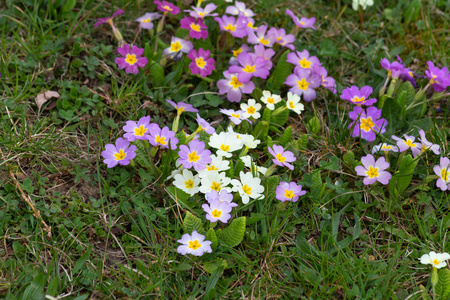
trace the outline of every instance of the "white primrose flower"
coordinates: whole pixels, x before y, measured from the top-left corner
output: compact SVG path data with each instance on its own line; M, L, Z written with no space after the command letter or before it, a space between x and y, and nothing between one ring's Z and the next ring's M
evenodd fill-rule
M374 2L373 0L353 0L352 2L352 6L353 10L357 11L360 4L362 7L364 11L367 7L367 6L371 6L375 3Z
M231 180L231 179L225 176L227 175L223 172L218 173L220 172L213 170L215 171L210 171L208 172L208 176L202 177L200 180L201 185L199 189L200 191L201 192L205 194L213 190L220 192L223 189L227 189L229 184L230 184Z
M287 98L288 98L287 102L286 103L287 108L292 110L298 114L300 114L304 109L304 105L298 101L300 101L300 96L297 95L292 93L293 92L288 92Z
M252 135L245 135L244 138L244 146L250 149L254 149L259 145L261 141L260 140L256 140L254 136Z
M244 173L242 170L240 173L240 181L234 178L231 182L233 186L232 191L234 192L238 192L240 195L244 204L248 203L250 198L255 199L259 198L262 199L264 198L263 191L264 193L264 188L261 184L261 179L253 176L251 172Z
M217 149L216 155L220 156L224 156L228 158L232 156L232 152L236 151L242 148L243 142L242 138L236 138L235 134L231 135L231 134L226 132L222 132L219 134L214 133L210 137L209 146L213 148Z
M243 162L245 166L246 167L250 169L252 168L252 160L251 156L247 155L245 156L240 157L240 158ZM253 167L255 172L259 172L263 175L265 175L267 168L253 164Z
M425 254L420 258L420 262L423 264L430 264L435 268L439 269L444 267L447 265L445 261L450 259L450 254L448 253L436 253L432 250L429 254Z
M274 110L275 108L275 104L281 101L281 97L278 95L274 94L272 95L270 91L265 90L264 92L263 90L263 96L260 100L264 103L265 103L267 108L271 110Z
M249 99L247 105L246 103L242 103L240 106L242 111L243 110L244 111L243 116L246 119L252 117L255 119L259 119L261 115L259 112L262 106L261 104L257 103L256 103L255 99Z
M211 156L212 160L212 162L206 165L206 168L201 170L198 172L200 177L202 178L208 176L210 171L217 171L219 172L227 170L230 168L229 164L231 163L227 160L223 160L223 157L212 154Z
M191 195L191 196L199 192L199 187L200 179L198 175L194 176L192 172L186 169L184 169L181 174L177 174L174 176L175 180L173 184L178 188Z

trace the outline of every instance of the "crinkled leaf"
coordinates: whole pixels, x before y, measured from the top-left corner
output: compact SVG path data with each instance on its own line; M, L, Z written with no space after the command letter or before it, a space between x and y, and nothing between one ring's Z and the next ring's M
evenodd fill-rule
M205 239L212 242L212 244L211 246L214 251L217 248L218 244L218 239L213 228L210 228L206 233L206 237Z
M136 151L136 156L134 160L141 166L147 169L150 169L151 167L149 157L146 150L145 151L145 146L144 146L142 141L138 140L135 144L137 148Z
M189 212L187 212L185 217L183 221L183 225L182 226L185 233L193 234L192 233L195 229L198 233L203 234L205 233L201 219L195 216Z
M224 229L222 231L218 231L217 234L218 236L225 244L226 245L230 247L234 247L240 244L244 238L246 222L246 217L240 217L233 220L230 225L229 225Z
M441 297L438 299L443 299L447 300L450 299L450 270L446 268L444 268L439 271L438 276L438 282L436 285L436 293Z
M151 65L149 69L150 76L154 79L155 83L156 86L160 86L163 82L164 80L164 70L162 66L157 63L155 63Z
M220 258L216 257L215 260L207 262L205 262L203 266L206 272L210 274L211 274L218 269L217 268L221 267L224 269L228 268L228 265L225 259Z

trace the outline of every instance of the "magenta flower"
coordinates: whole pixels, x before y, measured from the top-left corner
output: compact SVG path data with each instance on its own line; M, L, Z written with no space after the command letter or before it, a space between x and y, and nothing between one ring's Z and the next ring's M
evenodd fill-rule
M211 157L211 153L209 150L205 150L205 144L203 141L193 140L187 145L189 146L184 145L180 145L180 150L178 153L180 158L179 163L183 165L186 169L193 167L197 171L205 169L207 164L211 163L212 159Z
M218 22L221 30L228 31L232 36L240 38L247 36L247 25L246 21L247 21L245 17L237 17L237 18L224 15L223 14L222 18L216 17L213 19L217 22Z
M219 193L219 192L215 190L211 190L211 191L205 194L205 199L209 202L207 203L211 203L214 201L218 200L218 201L227 203L229 207L236 207L239 205L236 203L232 202L233 200L233 194L229 193L226 189L221 189L220 194Z
M391 78L395 79L399 78L405 68L405 66L401 63L397 61L393 61L391 64L386 58L384 58L380 60L380 61L382 68L386 69L388 72L388 77L393 77Z
M316 56L310 56L308 51L306 49L301 52L298 51L289 53L287 56L287 60L286 61L294 65L295 67L294 72L299 69L305 69L310 70L313 72L318 72L320 67L321 67L321 64L319 60Z
M352 137L360 137L370 142L374 141L376 137L376 133L384 133L386 130L387 121L383 118L379 118L381 117L382 110L372 106L368 107L366 111L360 106L355 106L353 111L349 112L349 116L353 121L348 127L349 129L353 128Z
M267 34L270 38L269 39L291 50L294 50L295 48L293 44L295 40L295 36L292 34L286 34L286 32L284 28L282 28L278 29L273 27L271 28L270 28Z
M229 116L230 121L232 121L235 125L239 125L244 119L245 121L244 115L244 111L242 110L238 110L236 111L232 109L220 109L219 111L224 114L228 116Z
M178 7L171 3L164 0L162 2L157 0L155 0L153 4L157 4L157 9L163 12L166 14L170 12L173 15L179 14L180 10Z
M237 1L236 1L234 6L228 6L225 13L233 15L238 15L248 17L252 17L255 15L252 10L246 8L246 7L245 3Z
M205 236L200 234L195 230L194 230L191 235L185 233L180 240L176 240L183 245L178 246L177 252L183 255L190 254L197 256L201 256L205 253L212 253L212 249L211 247L212 241L205 240Z
M293 162L296 161L296 157L294 156L293 152L289 151L285 151L283 147L278 145L273 145L273 149L269 147L268 148L269 153L275 158L271 160L277 165L280 166L285 166L292 170L294 169L294 166L289 162Z
M284 83L292 87L288 90L295 94L299 96L303 95L303 99L308 102L310 102L316 98L316 92L314 89L320 86L322 80L320 76L316 73L306 69L302 69L298 68L293 74L289 75Z
M254 55L255 53L256 57L260 57L264 59L266 63L264 67L268 70L269 70L272 68L273 64L271 60L271 58L275 55L275 51L273 49L269 48L266 49L263 45L259 44L254 46Z
M214 134L215 132L215 130L207 121L200 117L200 116L197 112L197 116L196 120L198 123L200 130L204 130L206 133L210 134Z
M398 147L400 152L402 152L407 151L410 147L413 154L413 157L417 157L416 156L421 154L422 150L422 144L420 143L414 143L415 139L415 137L404 134L405 139L402 139L394 135L390 137L398 142L396 143Z
M440 165L434 165L433 170L438 177L439 175L439 178L436 183L436 186L440 188L443 191L450 190L450 160L446 157L441 157L440 160Z
M203 204L202 206L203 210L207 213L206 215L206 219L213 223L219 221L223 223L227 223L231 216L230 212L232 211L232 207L226 202L221 202L221 201L217 199L212 201L207 204Z
M303 28L309 28L316 29L314 26L315 20L317 19L313 18L308 18L310 19L303 17L300 19L296 16L295 15L291 10L287 9L286 10L286 14L287 14L291 17L293 21L298 27Z
M429 82L432 86L435 91L438 92L442 92L446 90L449 85L450 87L450 76L449 71L447 67L443 67L442 69L438 69L440 68L434 66L433 62L429 61L427 62L429 69L430 70L426 70L425 73L429 80Z
M238 81L238 73L231 73L228 71L224 71L223 74L225 79L218 80L217 85L219 88L219 94L227 94L227 99L231 102L240 102L242 95L242 93L247 94L251 94L255 87L254 83L250 81L246 83Z
M299 198L299 196L302 196L306 194L306 193L307 192L302 190L302 185L298 185L294 182L286 183L288 182L280 182L276 189L276 199L277 199L283 202L288 201L296 202Z
M158 126L150 126L149 129L149 134L148 139L150 143L151 144L156 147L156 146L160 146L168 149L170 144L172 150L176 149L179 140L175 136L175 132L168 130L170 129L166 126L162 129Z
M231 73L238 73L238 80L244 83L248 83L253 76L261 78L266 79L270 73L268 69L266 69L266 62L264 58L258 57L254 54L250 53L242 53L238 55L238 61L240 65L231 66L228 71Z
M318 74L321 76L322 80L321 85L329 90L333 93L335 94L337 93L336 89L336 85L335 80L331 77L327 76L327 71L324 67L320 67Z
M259 26L256 30L249 30L248 33L248 37L247 42L253 44L261 44L267 47L272 47L274 42L273 37L273 35L267 34L266 36L267 25L261 25L263 26Z
M414 77L415 73L408 68L405 67L403 71L400 76L400 79L407 81L408 81L415 87L416 87L416 83Z
M171 43L168 48L164 49L163 53L167 56L172 58L177 59L181 58L180 54L184 53L188 53L193 49L193 45L192 42L172 36Z
M105 149L101 154L104 158L103 162L106 163L108 168L112 168L118 164L123 165L128 165L132 159L134 159L136 155L135 151L138 148L134 145L129 146L130 142L122 138L118 138L116 141L116 145L110 144L105 145Z
M198 74L202 77L206 77L211 74L214 69L215 71L215 61L214 59L210 57L210 52L211 51L207 50L206 51L201 48L198 51L198 52L194 49L191 50L187 56L187 57L191 59L192 61L189 66L189 70L190 69L192 74Z
M360 106L361 105L365 105L369 106L372 105L377 102L377 100L373 98L369 99L369 97L373 90L371 86L365 86L360 89L356 86L346 87L342 92L342 95L339 97L342 99L347 100L353 104Z
M181 26L179 27L190 30L189 31L190 37L196 39L200 39L201 37L204 41L208 36L207 26L204 24L203 19L196 19L193 17L189 17L185 16L180 22Z
M423 129L421 129L419 130L419 134L420 136L419 141L421 141L422 147L422 152L427 150L429 149L438 156L440 153L440 146L436 144L434 144L430 142L426 139L425 133Z
M147 13L137 19L135 21L140 23L139 27L145 29L149 29L149 30L153 29L154 25L152 22L154 20L161 18L161 14L157 13Z
M96 28L100 25L102 24L109 23L114 29L114 27L112 23L112 19L116 16L123 14L123 10L120 9L114 13L113 14L112 16L104 18L98 18L96 24L95 22L94 28Z
M218 16L218 13L211 13L218 7L214 4L212 3L208 3L204 8L192 6L192 10L185 10L185 12L189 12L191 17L198 18L196 19L200 18L203 19L204 17L211 16Z
M173 107L177 110L177 115L179 115L183 112L198 112L198 109L196 109L190 104L182 102L175 103L174 101L167 99L165 100Z
M124 134L124 138L131 142L137 140L135 139L143 140L147 140L149 135L149 128L152 126L159 126L156 124L150 124L150 116L147 116L140 118L138 122L132 121L131 120L126 122L126 124L123 128L123 129L126 133Z
M144 48L139 48L135 45L131 46L131 45L126 44L123 46L118 48L118 53L124 57L118 57L114 59L119 69L125 69L125 73L132 73L138 75L139 69L147 65L148 61L147 57L140 57L144 52Z
M365 176L363 182L366 186L374 183L377 181L383 184L383 185L387 185L392 176L388 171L383 171L389 167L389 163L385 161L384 157L379 158L375 162L374 155L369 154L361 158L361 163L362 161L363 166L358 166L354 168L358 176Z

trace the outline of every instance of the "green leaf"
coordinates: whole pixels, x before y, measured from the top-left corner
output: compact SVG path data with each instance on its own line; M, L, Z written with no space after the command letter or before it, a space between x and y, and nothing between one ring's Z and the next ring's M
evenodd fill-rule
M397 93L398 94L402 94L400 93L405 92L404 105L408 106L409 105L413 102L416 94L414 86L408 81L404 81L406 82L402 83Z
M414 22L418 20L419 15L422 4L421 5L421 0L412 0L407 8L404 12L404 16L403 14L405 24L409 24L410 22Z
M44 292L43 290L46 283L46 277L43 272L42 274L41 272L34 277L32 282L30 284L25 290L23 294L21 299L24 300L44 299Z
M307 128L309 132L316 134L317 134L320 132L321 128L321 124L319 118L316 116L314 116L314 117L310 119L306 125Z
M446 300L450 299L450 270L446 268L442 268L438 273L438 282L436 285L436 292L439 296L440 294L440 299L446 299Z
M263 121L270 122L271 118L271 112L272 114L271 110L266 107L263 112L261 119Z
M264 141L267 139L269 128L269 123L266 121L260 121L255 127L252 134L255 138L256 139L260 139L258 140Z
M182 225L184 232L187 233L191 234L195 229L198 233L203 234L205 233L201 219L195 216L189 212L187 212Z
M182 130L178 132L175 136L178 140L178 145L184 145L186 142L186 132L185 134L184 130Z
M153 58L154 53L153 52L152 47L151 47L149 42L146 42L144 49L144 55L148 60L148 62L151 62Z
M214 251L217 248L218 244L218 239L215 232L213 228L211 228L206 232L206 236L205 239L212 242L212 244L211 246Z
M388 98L384 104L382 111L382 117L386 119L387 123L385 136L389 136L393 134L399 129L403 127L404 123L405 122L399 119L399 115L401 114L402 107L395 101L391 98Z
M72 270L72 274L75 274L79 272L83 266L85 266L86 262L90 255L92 249L91 245L87 250L80 258L75 264L73 269Z
M322 182L320 170L316 170L312 175L312 180L313 184L311 190L312 197L315 199L319 199L322 193L322 187L326 184L322 183Z
M278 61L277 65L272 73L271 77L269 78L267 82L271 84L272 84L272 89L275 90L279 90L280 88L286 80L287 77L292 73L293 65L290 63L286 62L287 56L290 52L291 51L285 51L281 56Z
M392 197L396 198L404 192L408 186L412 179L414 172L414 170L418 162L418 160L413 159L409 153L408 155L404 156L400 162L399 169L396 173L391 179L389 183L389 191Z
M283 133L283 134L278 140L280 144L284 147L285 147L290 143L292 135L292 127L290 126L288 127L287 127Z
M65 4L62 10L63 13L69 13L74 8L76 4L76 0L67 0L65 3Z
M151 168L151 164L147 152L143 143L144 142L145 142L149 143L146 141L137 140L137 141L135 144L137 148L136 150L136 154L135 161L141 166L147 169L149 169Z
M354 169L356 165L355 156L353 152L353 151L349 150L351 151L349 151L343 155L343 160L345 164L350 168L348 169Z
M164 70L162 66L157 63L155 63L150 66L149 73L154 80L156 86L160 86L163 83L164 79Z
M190 198L190 195L180 189L177 188L173 186L168 186L170 187L165 188L166 191L173 200L184 208L192 210L194 208L195 204L195 203L186 201Z
M267 201L271 201L275 196L276 189L279 184L279 176L271 176L266 178L263 184L265 191Z
M204 299L207 300L212 299L216 299L216 291L215 286L216 286L221 274L222 274L224 268L222 266L218 266L212 273L207 282L205 288L205 295Z
M211 274L215 271L220 267L221 267L224 269L228 268L228 265L225 259L220 258L216 257L215 260L207 262L205 262L203 266L206 272L210 274Z
M226 245L230 247L234 247L240 244L244 238L246 222L246 217L241 217L234 219L229 226L228 226L219 233L220 232L217 232L218 236L225 244Z
M289 109L286 109L276 115L272 115L270 119L270 122L274 124L276 124L282 126L288 121L289 115Z
M242 160L238 160L236 163L235 167L234 168L234 175L235 173L237 177L238 176L240 172L244 170L245 166ZM231 176L230 178L232 178Z

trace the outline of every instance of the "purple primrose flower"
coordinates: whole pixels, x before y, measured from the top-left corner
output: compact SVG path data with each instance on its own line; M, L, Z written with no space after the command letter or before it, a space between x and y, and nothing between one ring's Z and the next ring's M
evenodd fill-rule
M294 65L295 67L294 72L299 69L307 69L312 71L313 72L318 72L318 71L321 66L321 64L319 60L316 56L310 56L308 51L306 50L301 51L303 52L296 51L296 53L292 52L287 55L287 59L286 61Z
M393 77L391 78L395 79L399 78L403 71L404 71L405 67L403 63L397 61L393 61L391 64L386 58L384 58L380 60L381 66L388 71L388 77Z
M234 17L223 15L222 18L216 17L214 19L219 25L221 30L228 31L232 36L240 38L247 36L247 22L246 17L240 17L240 16L236 18Z
M434 66L433 62L429 61L427 62L429 69L425 71L426 76L428 77L429 81L433 88L436 92L442 92L446 90L449 85L450 87L450 76L449 71L447 67L443 67L442 69L438 69L440 68Z
M173 15L179 14L180 10L178 7L171 3L164 0L162 2L157 0L155 0L153 4L157 4L157 9L163 12L166 14L170 12Z
M231 216L230 212L232 211L232 207L227 203L229 202L221 202L221 201L217 199L217 200L210 201L209 204L203 204L202 206L203 210L207 213L206 215L206 219L213 223L219 221L223 223L227 223Z
M139 69L147 65L148 61L147 57L141 57L144 52L144 48L139 48L135 45L131 46L131 45L126 44L118 49L119 54L123 56L115 58L115 61L119 69L125 69L125 73L132 73L138 75Z
M112 24L112 19L116 16L123 14L123 10L121 9L120 9L115 12L114 12L112 16L104 18L98 18L96 24L95 22L94 28L96 28L100 25L102 24L109 23L114 29L114 26Z
M164 148L168 149L169 145L169 141L172 150L176 149L179 140L175 136L175 132L169 130L169 129L166 125L162 130L159 126L150 126L149 129L149 134L148 139L150 143L151 144L156 147L160 145Z
M207 164L211 163L212 159L211 157L211 153L209 150L205 150L205 144L203 141L193 140L187 145L180 145L180 150L178 153L180 158L179 161L186 169L190 169L192 166L197 171L205 169Z
M187 57L191 59L192 61L189 66L189 70L190 69L192 74L198 74L202 77L206 77L211 74L214 69L215 71L215 61L214 59L210 57L210 52L211 51L207 50L206 51L201 48L197 51L194 49L191 50L187 56Z
M288 201L296 202L299 198L299 196L302 196L306 194L306 193L307 192L302 190L302 185L298 185L294 182L286 183L288 182L280 182L276 189L276 199L277 199L283 202Z
M147 13L137 19L135 21L140 23L139 27L145 29L149 29L149 30L153 29L154 25L152 22L154 20L161 18L161 14L157 13Z
M126 124L123 128L123 129L126 133L124 134L124 138L131 142L131 141L135 141L136 139L143 140L147 140L149 135L149 128L152 126L159 126L156 124L150 124L150 116L146 116L141 118L140 118L138 122L133 121L131 120L126 122Z
M347 127L350 129L353 127L352 137L360 137L370 142L374 141L376 137L376 133L384 133L386 130L387 121L383 118L379 118L381 117L382 110L372 106L368 107L366 111L360 106L355 106L353 111L349 112L349 117L354 121Z
M285 166L292 170L294 169L294 166L289 162L293 162L296 161L296 157L294 156L293 152L284 150L283 146L275 145L273 145L273 148L268 147L268 150L270 154L275 158L271 160L273 161L273 163L279 166Z
M293 21L298 27L303 28L309 28L316 29L314 26L314 24L316 20L314 17L308 19L308 18L303 17L300 19L296 16L295 15L291 10L287 9L286 10L286 14L287 14L291 17Z
M261 57L256 57L255 53L249 53L245 52L247 53L242 53L238 55L238 61L240 65L232 66L227 70L231 73L238 73L238 80L243 83L248 83L253 76L261 78L266 79L270 72L266 67L266 63L265 59Z
M116 145L110 144L105 145L105 149L101 154L104 158L103 162L106 163L108 168L114 167L118 164L123 165L128 165L132 159L134 159L136 155L135 151L138 148L134 145L129 146L130 142L122 138L118 138L116 141Z
M439 175L439 178L436 183L436 186L440 188L443 191L450 190L450 160L446 157L441 157L440 160L440 165L434 165L433 170L438 177Z
M174 101L167 99L165 100L173 107L177 110L177 114L179 115L183 112L198 112L198 109L196 109L190 104L182 102L175 103Z
M250 81L245 83L238 80L238 73L231 73L228 71L224 71L223 74L225 79L218 80L217 85L219 88L219 94L227 94L227 99L231 102L240 102L242 95L242 93L247 94L251 94L255 87L254 83Z
M199 18L200 19L196 19L193 17L189 17L185 16L180 22L181 26L180 27L184 29L188 29L189 30L189 34L191 38L198 39L202 38L204 41L208 36L207 26L204 23L203 19Z
M377 100L373 98L369 99L369 97L373 90L371 86L365 86L360 89L356 86L346 87L342 92L342 95L339 97L342 99L347 100L353 104L360 106L361 105L365 105L370 106L377 102Z
M377 181L383 184L383 185L387 185L392 176L388 171L384 171L389 167L389 163L385 161L384 157L379 158L375 162L374 155L369 154L361 158L361 163L362 161L363 166L359 166L355 167L355 170L359 176L365 176L363 182L366 186L374 183Z
M307 69L299 68L295 70L293 74L289 75L284 83L292 87L288 90L295 94L299 96L303 95L303 99L308 102L310 102L316 98L316 93L315 88L319 87L322 81L320 75Z

